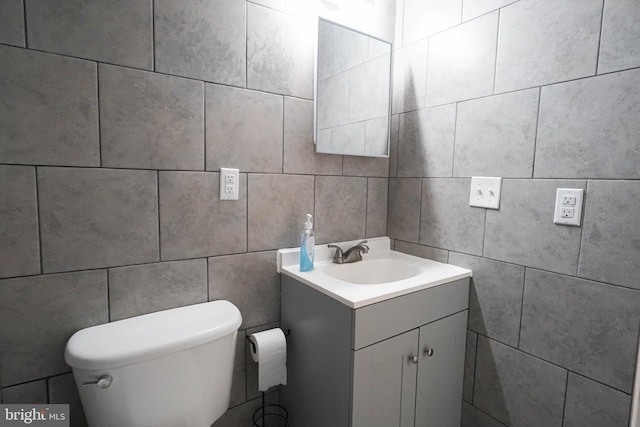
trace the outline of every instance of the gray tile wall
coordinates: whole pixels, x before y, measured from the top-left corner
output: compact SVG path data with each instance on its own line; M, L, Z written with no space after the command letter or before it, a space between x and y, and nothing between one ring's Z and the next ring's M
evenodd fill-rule
M388 232L398 250L471 268L475 271L471 286L462 426L627 426L640 324L640 96L639 3L634 0L462 0L400 0L396 31L392 144L390 163ZM585 189L585 202L581 228L553 225L554 194L559 186ZM499 211L468 207L470 176L503 176L501 207ZM440 26L434 24L432 17L438 15Z
M243 315L233 387L232 409L218 424L232 427L249 426L252 410L260 403L254 364L246 353L245 334L278 325L280 308L279 277L275 270L275 249L297 245L306 212L314 214L319 243L386 235L389 167L387 160L315 154L312 140L313 118L313 33L299 1L190 0L178 2L165 0L69 1L9 0L0 2L0 306L0 396L3 403L71 403L73 426L85 425L75 386L62 354L67 339L79 329L140 314L217 299L228 299L239 307ZM219 201L219 167L240 168L239 201ZM277 401L277 392L268 397Z

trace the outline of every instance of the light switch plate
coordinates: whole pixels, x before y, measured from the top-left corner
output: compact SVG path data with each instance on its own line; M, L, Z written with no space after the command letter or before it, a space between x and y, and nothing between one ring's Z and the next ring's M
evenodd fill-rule
M470 206L481 207L492 209L499 209L500 201L502 177L472 177L471 182L470 198L469 201Z
M583 201L583 189L577 189L557 188L556 201L554 213L554 223L562 225L580 226Z
M227 168L220 168L220 200L238 200L239 180L239 169Z

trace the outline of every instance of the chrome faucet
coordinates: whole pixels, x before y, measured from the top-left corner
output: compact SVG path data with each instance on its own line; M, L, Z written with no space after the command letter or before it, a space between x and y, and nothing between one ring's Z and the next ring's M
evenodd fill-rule
M328 245L328 247L336 249L333 259L333 263L339 264L356 262L362 260L362 253L368 253L369 248L366 244L368 240L364 240L343 252L343 251L339 246L335 245Z

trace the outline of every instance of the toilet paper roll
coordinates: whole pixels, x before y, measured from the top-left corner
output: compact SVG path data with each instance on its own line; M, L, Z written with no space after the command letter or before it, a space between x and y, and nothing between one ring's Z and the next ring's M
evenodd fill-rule
M258 389L261 391L267 391L270 387L281 384L286 386L287 382L286 359L286 340L283 331L279 328L275 328L249 335L251 340L256 346L251 346L251 353L253 360L258 363Z

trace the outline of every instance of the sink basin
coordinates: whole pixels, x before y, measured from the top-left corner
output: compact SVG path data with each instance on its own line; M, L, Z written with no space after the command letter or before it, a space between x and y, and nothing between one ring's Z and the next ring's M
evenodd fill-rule
M422 270L414 265L392 259L365 259L365 260L353 263L345 264L335 264L324 267L324 273L339 280L355 284L368 285L394 282L411 278L420 274Z

